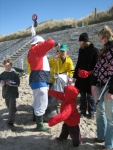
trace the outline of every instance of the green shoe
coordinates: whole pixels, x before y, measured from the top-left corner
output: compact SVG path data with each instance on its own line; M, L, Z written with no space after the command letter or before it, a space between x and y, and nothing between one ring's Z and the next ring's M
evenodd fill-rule
M50 129L51 128L47 128L43 126L43 115L41 116L36 116L36 122L37 126L36 130L39 131L48 132Z
M40 127L38 128L37 126L37 131L39 131L48 132L50 129L51 128L47 128L43 126L44 127Z

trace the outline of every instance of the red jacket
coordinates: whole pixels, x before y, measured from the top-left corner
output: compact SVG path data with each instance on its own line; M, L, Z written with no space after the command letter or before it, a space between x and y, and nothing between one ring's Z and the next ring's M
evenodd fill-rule
M31 83L32 82L45 82L49 83L50 81L50 69L48 61L46 56L45 56L47 52L53 48L55 46L56 42L54 40L50 39L47 40L42 43L36 44L31 46L30 50L29 50L27 59L29 66L30 70L31 70L29 82Z
M79 124L80 120L80 119L77 108L76 107L76 102L75 98L76 98L79 92L79 90L73 86L71 85L67 86L66 86L64 90L65 92L63 93L55 91L49 90L48 94L52 96L61 100L62 100L62 101L60 109L60 113L54 116L50 119L49 120L48 122L49 126L52 126L62 121L63 121L69 126L75 126Z

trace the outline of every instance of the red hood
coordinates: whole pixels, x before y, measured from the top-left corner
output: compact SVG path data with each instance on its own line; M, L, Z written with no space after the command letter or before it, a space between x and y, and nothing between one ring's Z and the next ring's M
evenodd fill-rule
M66 86L64 90L65 98L66 101L69 101L76 98L79 93L79 89L78 89L75 87L71 85L67 85L69 86Z

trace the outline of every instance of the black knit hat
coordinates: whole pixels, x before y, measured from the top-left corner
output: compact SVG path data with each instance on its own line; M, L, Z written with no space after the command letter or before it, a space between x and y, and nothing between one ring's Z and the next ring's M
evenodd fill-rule
M87 33L82 33L79 38L79 41L89 42L89 38Z

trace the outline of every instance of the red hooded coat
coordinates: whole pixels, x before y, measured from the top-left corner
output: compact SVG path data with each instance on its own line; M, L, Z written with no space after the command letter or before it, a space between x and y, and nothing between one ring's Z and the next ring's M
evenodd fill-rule
M48 94L52 96L61 100L62 101L60 109L60 113L56 115L50 119L49 120L48 122L49 126L52 126L63 121L69 126L75 126L79 124L80 120L80 119L77 108L76 107L76 103L75 99L77 96L79 92L79 90L73 86L71 85L67 86L66 86L64 90L64 93L51 90L49 90Z

